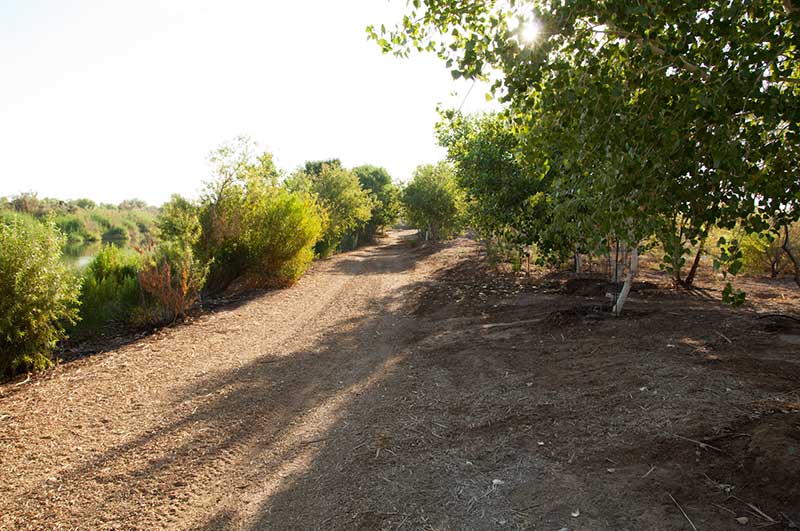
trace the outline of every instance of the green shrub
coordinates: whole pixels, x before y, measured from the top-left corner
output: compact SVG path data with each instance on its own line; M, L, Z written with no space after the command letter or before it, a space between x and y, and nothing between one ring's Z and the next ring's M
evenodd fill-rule
M291 193L283 189L275 188L255 198L249 203L244 220L245 228L243 243L247 253L250 270L268 282L272 281L282 284L295 282L305 271L314 256L313 247L322 234L324 225L324 219L312 198L300 193Z
M56 225L66 236L68 241L73 243L80 242L89 242L99 240L98 234L92 234L87 227L86 221L83 216L76 214L63 214L55 217L53 220Z
M220 292L241 277L266 285L292 283L304 271L313 256L312 248L325 226L325 213L312 198L311 191L300 189L292 191L277 186L279 174L268 152L254 158L252 144L246 139L240 139L238 144L223 146L211 156L215 166L216 179L209 183L201 199L197 214L200 225L200 235L193 247L202 263L210 264L206 289L211 292ZM162 231L173 236L176 242L191 240L194 231L193 208L174 198L163 210Z
M162 206L156 222L162 240L176 242L185 246L192 246L198 241L201 231L201 227L199 219L199 209L194 203L178 194L173 194L168 202Z
M50 354L58 341L65 336L64 323L74 323L77 317L78 297L81 281L72 274L61 260L61 251L65 238L52 223L32 223L13 220L9 223L0 223L0 374L8 375L29 370L41 370L50 364Z
M749 274L760 275L766 273L772 278L776 278L781 274L791 269L791 263L783 248L785 236L782 230L778 230L777 234L747 234L742 231L738 231L744 271ZM790 249L800 249L800 223L795 223L789 227L789 239L788 244Z
M104 246L85 269L80 295L81 305L80 314L81 320L72 333L79 336L97 335L103 327L111 323L124 323L128 321L133 310L140 300L140 292L138 284L140 261L138 257L124 251L113 245L109 244Z

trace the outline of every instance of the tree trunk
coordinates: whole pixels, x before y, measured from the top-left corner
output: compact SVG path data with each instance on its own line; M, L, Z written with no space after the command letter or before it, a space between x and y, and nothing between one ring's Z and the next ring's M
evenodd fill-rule
M794 255L789 245L789 227L787 223L784 227L784 240L782 248L791 262L793 266L794 274L794 279L799 288L800 286L800 264L797 259Z
M701 260L702 254L704 250L704 242L701 242L691 268L684 282L684 286L688 288L692 286Z
M582 273L581 272L582 266L582 262L580 252L579 250L576 250L574 255L575 271L578 274Z
M633 280L638 272L638 249L634 246L631 251L630 258L630 266L622 289L613 308L613 313L615 316L619 316L627 299L632 286Z

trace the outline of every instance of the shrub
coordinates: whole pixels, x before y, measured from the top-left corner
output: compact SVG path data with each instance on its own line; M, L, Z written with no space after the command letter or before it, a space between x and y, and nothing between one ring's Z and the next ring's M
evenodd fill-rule
M225 144L212 153L210 160L215 166L215 179L208 183L201 198L198 216L201 228L200 236L194 247L197 254L203 262L210 265L207 286L211 292L221 291L247 270L247 251L242 241L245 230L244 218L246 203L276 184L279 174L269 154L265 153L258 157L253 156L254 145L249 139L242 137L229 144Z
M299 193L291 193L284 189L275 188L255 198L248 204L244 221L246 229L244 234L243 243L247 250L249 266L252 272L267 281L280 284L293 283L303 274L314 255L313 247L322 234L325 221L313 199L307 195Z
M65 234L69 242L97 241L99 239L97 235L91 234L88 229L84 218L76 214L64 214L54 218L54 222L61 232Z
M58 341L65 336L64 324L76 322L80 280L72 274L61 260L61 251L65 238L52 223L33 223L17 222L12 219L10 223L0 223L0 311L0 373L7 375L28 370L41 370L50 364L50 354Z
M138 275L140 264L138 257L124 251L113 245L109 244L103 247L86 268L80 293L81 307L80 312L81 320L74 330L74 334L82 336L95 335L105 326L111 323L125 323L140 299L140 292L138 284Z
M159 230L162 240L174 242L187 247L195 244L200 237L201 227L198 215L198 207L192 202L177 194L173 194L168 202L162 206L156 224Z
M102 235L102 240L107 242L116 241L126 241L130 239L130 232L123 227L114 225L108 228Z
M769 233L760 234L756 233L748 234L743 231L738 231L743 262L743 270L750 274L761 274L768 273L771 278L775 278L791 268L792 264L783 247L785 236L782 230L778 229L777 233ZM791 250L800 248L800 223L795 223L789 227L789 238L788 245Z
M194 256L190 248L165 242L145 255L144 262L138 274L138 282L143 294L143 303L135 312L131 320L136 324L155 324L170 323L185 315L186 311L198 300L208 271Z
M312 249L324 228L326 219L324 212L312 198L313 194L305 189L291 190L277 186L279 174L268 152L254 158L252 144L246 139L240 139L237 144L223 146L212 155L212 160L216 165L216 179L208 184L199 206L200 235L194 248L203 263L209 264L207 290L214 292L222 291L240 277L268 285L292 283L306 268L313 255ZM190 208L173 198L170 208L163 211L170 217L161 220L168 233L189 234L193 232ZM187 239L179 236L176 241ZM168 219L173 226L166 225Z

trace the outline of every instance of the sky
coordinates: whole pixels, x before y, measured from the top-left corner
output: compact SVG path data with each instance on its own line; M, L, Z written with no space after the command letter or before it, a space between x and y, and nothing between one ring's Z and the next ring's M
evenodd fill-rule
M340 158L347 167L370 164L386 167L396 180L408 180L417 164L434 162L445 157L434 136L437 103L473 112L491 107L484 97L487 87L453 79L443 63L430 53L402 59L382 54L376 43L367 40L365 28L370 24L391 26L402 18L406 0L297 0L293 1L117 0L0 0L0 197L31 191L42 197L84 198L113 203L136 197L158 206L175 193L197 198L204 182L211 177L207 156L217 146L239 135L249 135L260 147L274 154L278 167L290 172L307 160Z

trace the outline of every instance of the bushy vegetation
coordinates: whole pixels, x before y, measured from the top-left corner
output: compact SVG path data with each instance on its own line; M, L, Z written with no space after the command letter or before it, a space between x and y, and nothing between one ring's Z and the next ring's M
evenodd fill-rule
M33 223L7 216L0 224L0 375L9 375L24 371L43 369L50 364L50 355L57 342L65 336L64 325L74 322L77 317L79 281L60 260L64 237L52 223Z
M345 241L355 241L354 236L368 225L372 215L373 207L378 204L362 186L356 173L342 167L340 161L308 162L304 171L297 172L287 182L288 187L297 193L306 193L316 198L327 215L327 223L322 236L316 246L317 253L324 257L340 249Z
M124 251L112 244L106 244L83 271L83 280L80 293L80 320L72 330L72 335L87 337L101 333L104 327L113 323L127 323L133 310L140 301L140 292L138 282L138 275L141 262L137 253Z
M303 274L314 257L314 246L323 234L327 219L312 196L303 193L291 192L281 188L273 188L252 199L245 217L245 230L243 242L248 254L248 264L253 275L259 277L268 284L292 284Z
M297 279L313 256L313 248L326 224L326 214L308 191L290 191L279 186L280 175L269 153L256 155L252 143L246 139L238 139L235 144L225 145L215 152L212 161L215 165L215 179L209 182L198 206L200 229L199 239L194 247L199 258L210 266L208 285L211 291L222 291L235 280L245 276L259 278L268 283L290 283Z
M163 243L144 254L137 278L141 294L141 302L133 311L131 321L136 324L156 324L171 323L184 316L199 298L205 282L208 268L195 257L191 249L179 244Z
M417 229L428 238L436 240L449 238L456 235L463 227L466 220L466 205L464 193L458 186L451 166L445 162L434 165L422 165L415 170L412 181L402 190L402 202L405 221Z
M51 348L68 333L80 339L88 339L129 326L159 325L173 322L185 315L205 294L220 294L233 285L239 288L291 285L303 274L315 256L326 256L340 249L354 247L361 236L366 241L397 217L399 192L385 169L368 166L349 171L337 160L310 162L288 179L275 167L271 154L258 151L250 139L241 137L216 149L210 158L214 173L198 202L175 195L157 211L139 200L127 200L117 206L97 204L87 199L64 201L38 198L35 194L22 194L9 200L0 199L0 273L0 373L45 368ZM68 241L75 245L97 241L99 251L82 271L69 271L61 260Z

